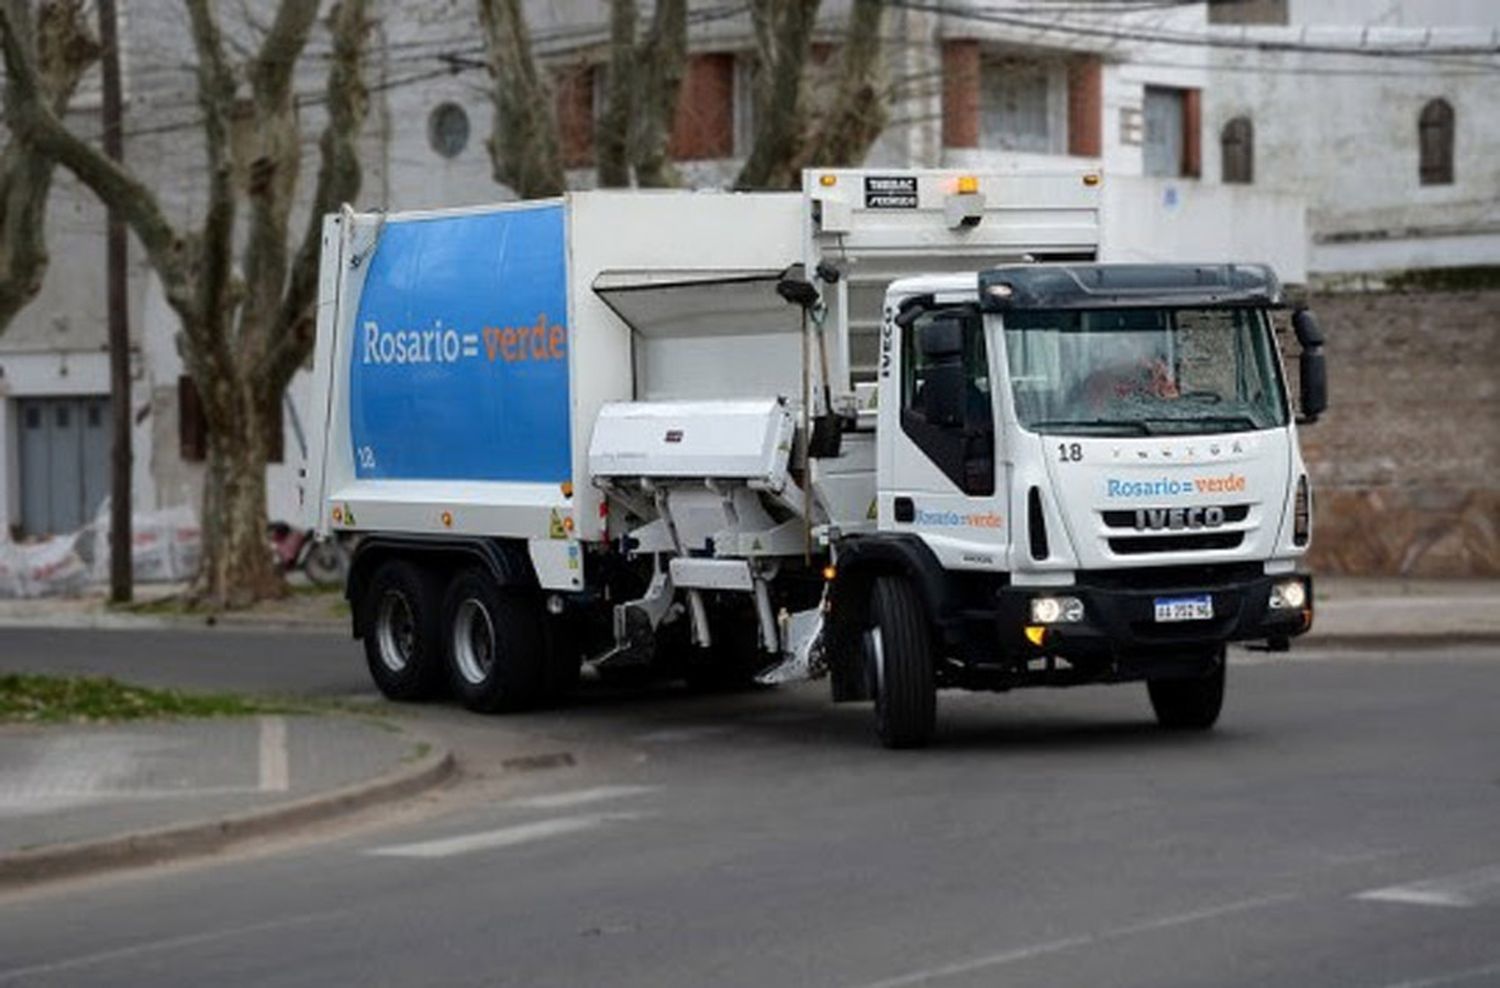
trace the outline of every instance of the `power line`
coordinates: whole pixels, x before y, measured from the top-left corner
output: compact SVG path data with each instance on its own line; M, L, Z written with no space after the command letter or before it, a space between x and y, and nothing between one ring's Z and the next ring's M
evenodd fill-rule
M1342 45L1252 37L1142 30L1128 27L1067 22L1060 18L1049 21L1039 21L1007 13L1014 8L980 8L931 0L882 0L888 6L938 14L962 20L969 20L1020 28L1037 32L1186 47L1227 49L1268 53L1294 53L1385 58L1434 59L1452 56L1500 56L1500 40L1485 44L1394 46Z

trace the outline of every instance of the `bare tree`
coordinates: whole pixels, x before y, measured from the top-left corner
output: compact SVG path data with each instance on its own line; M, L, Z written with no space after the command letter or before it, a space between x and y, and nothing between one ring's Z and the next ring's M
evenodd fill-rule
M194 596L209 606L239 606L285 590L265 548L266 508L265 469L286 386L312 350L322 215L357 195L362 176L355 145L366 111L363 65L367 0L339 0L331 10L332 53L326 85L327 122L320 138L320 163L306 228L293 255L290 249L290 222L301 168L300 121L293 79L321 5L309 0L281 0L256 49L240 64L231 64L213 0L185 0L197 62L197 91L209 185L201 227L184 231L169 218L153 189L68 130L45 99L37 60L24 41L33 29L27 0L0 0L0 38L8 77L7 114L12 130L75 174L106 204L121 211L162 283L167 301L181 320L180 352L202 398L208 449L203 508L205 553ZM242 213L247 229L235 234Z
M45 240L46 209L56 164L25 136L13 132L0 156L0 333L39 292L49 261ZM54 115L63 115L84 73L99 58L99 46L88 24L82 0L42 0L36 11L34 29L18 40L36 64L38 94Z
M491 91L494 104L494 129L488 145L496 181L511 187L521 199L560 195L566 187L557 123L552 108L552 94L533 57L530 36L520 0L479 0L478 6L492 81Z
M741 188L790 188L796 186L801 168L858 164L887 122L886 94L882 85L881 32L884 21L884 0L854 0L842 42L838 72L828 103L810 108L807 93L808 64L820 1L816 0L750 0L757 63L752 94L754 121L752 150L735 184Z

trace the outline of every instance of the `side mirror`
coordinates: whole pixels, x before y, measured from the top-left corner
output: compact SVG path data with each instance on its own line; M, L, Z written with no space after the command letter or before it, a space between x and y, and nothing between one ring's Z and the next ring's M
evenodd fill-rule
M955 360L961 360L963 352L963 323L960 319L940 318L928 322L919 332L918 344L924 358L933 363L939 363Z
M1299 359L1300 405L1304 421L1314 423L1328 407L1326 363L1322 349L1325 338L1314 316L1309 310L1301 309L1293 313L1292 326L1301 347Z

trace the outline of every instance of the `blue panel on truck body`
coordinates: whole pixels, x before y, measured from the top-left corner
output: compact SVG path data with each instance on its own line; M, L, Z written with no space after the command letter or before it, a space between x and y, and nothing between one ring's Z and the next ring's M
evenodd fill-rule
M362 479L425 479L560 482L571 478L566 277L563 206L551 204L493 213L391 221L384 227L364 286L351 350L350 413L356 475Z

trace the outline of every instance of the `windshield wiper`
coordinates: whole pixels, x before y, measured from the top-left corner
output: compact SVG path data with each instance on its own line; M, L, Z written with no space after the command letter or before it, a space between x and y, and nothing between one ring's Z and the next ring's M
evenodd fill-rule
M1248 415L1216 415L1214 416L1197 416L1182 418L1155 418L1148 420L1154 423L1169 423L1170 425L1184 427L1173 430L1169 430L1183 433L1213 431L1255 431L1265 428Z
M1093 420L1055 420L1030 423L1028 427L1039 432L1078 429L1098 432L1107 435L1149 435L1154 431L1145 421L1135 420L1117 420L1095 419Z

